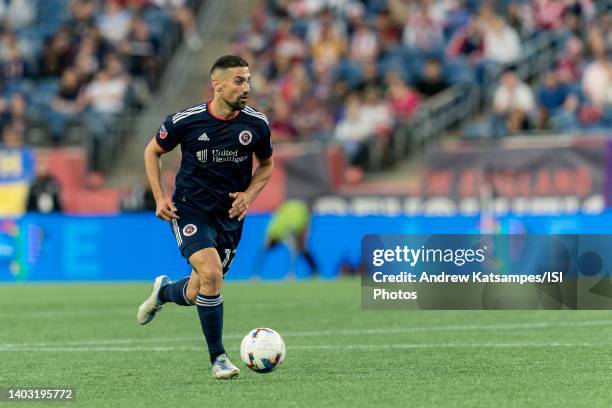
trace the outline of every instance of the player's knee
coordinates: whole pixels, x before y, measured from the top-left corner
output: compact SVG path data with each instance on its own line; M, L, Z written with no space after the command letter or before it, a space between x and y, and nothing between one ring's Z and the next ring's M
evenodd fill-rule
M215 250L206 250L194 254L190 259L191 264L196 268L200 281L211 282L221 281L223 278L223 271L221 262L219 257Z

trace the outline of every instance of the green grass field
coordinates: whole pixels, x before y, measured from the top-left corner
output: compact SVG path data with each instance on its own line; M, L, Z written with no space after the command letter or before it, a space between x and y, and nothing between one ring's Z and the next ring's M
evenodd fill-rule
M76 402L64 406L93 407L345 406L462 407L612 407L612 339L612 312L536 311L361 311L359 280L343 280L331 282L227 283L225 290L225 345L233 361L239 363L239 345L243 336L253 327L266 326L279 330L287 345L287 357L282 367L270 374L257 374L243 367L240 379L224 382L213 379L195 309L168 305L153 322L144 328L135 324L136 307L150 292L150 284L32 285L0 285L0 386L76 388ZM44 405L19 403L19 407Z

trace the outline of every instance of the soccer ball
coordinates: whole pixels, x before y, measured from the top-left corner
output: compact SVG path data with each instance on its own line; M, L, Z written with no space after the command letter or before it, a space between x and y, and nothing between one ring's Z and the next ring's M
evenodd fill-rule
M240 352L243 362L251 369L259 373L266 373L270 372L280 365L284 360L286 354L286 350L284 342L280 335L274 330L267 328L257 328L250 331L244 338L241 343Z

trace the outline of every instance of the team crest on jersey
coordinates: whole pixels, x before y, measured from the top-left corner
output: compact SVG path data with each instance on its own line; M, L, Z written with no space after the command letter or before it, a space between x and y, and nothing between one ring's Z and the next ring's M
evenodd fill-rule
M161 139L165 139L167 137L168 133L164 125L162 124L158 132Z
M184 236L188 237L194 235L197 231L197 227L193 224L188 224L184 226L182 230Z
M251 132L247 130L243 130L239 135L239 140L241 144L246 146L247 145L251 143L253 137Z

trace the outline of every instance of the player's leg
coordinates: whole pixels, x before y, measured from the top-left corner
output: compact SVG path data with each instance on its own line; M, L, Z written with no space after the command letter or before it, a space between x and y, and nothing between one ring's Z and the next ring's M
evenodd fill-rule
M177 281L164 286L160 290L158 297L159 302L163 304L169 302L175 303L180 306L190 306L195 305L195 300L199 287L199 279L197 273L192 269L191 275L185 277Z
M162 308L165 303L171 302L181 306L194 306L199 288L199 278L193 269L191 275L183 278L175 282L171 282L169 278L165 275L158 276L154 282L152 294L139 306L137 318L138 323L142 325L149 323Z
M165 303L171 302L181 306L191 306L195 304L195 298L199 289L199 278L193 269L191 275L181 279L175 282L171 282L168 276L164 275L159 276L155 279L152 292L148 298L139 306L137 316L137 322L142 325L146 324L153 320L156 315L162 308ZM194 239L199 239L200 237L196 235L198 231L196 219L186 213L181 212L181 219L169 221L169 225L180 249L182 254L187 258L184 254L186 248L190 245ZM210 240L211 237L204 236L202 238ZM206 229L199 234L201 237L202 232L206 233Z
M214 377L221 379L231 378L240 374L239 369L230 362L226 355L222 340L223 322L223 298L220 293L223 281L223 267L222 262L216 249L211 246L197 251L189 257L189 261L197 272L200 284L196 302L199 317L203 333L206 339L211 362L213 366L212 372Z
M307 248L306 244L307 234L307 230L303 230L296 233L296 243L298 254L301 254L309 265L311 272L311 277L318 275L318 268L316 262L311 254Z

